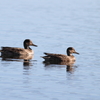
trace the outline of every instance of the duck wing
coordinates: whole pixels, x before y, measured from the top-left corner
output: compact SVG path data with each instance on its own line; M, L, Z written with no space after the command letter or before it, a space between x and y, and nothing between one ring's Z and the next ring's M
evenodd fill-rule
M9 47L2 47L1 51L3 54L7 54L10 55L8 54L18 55L22 54L24 52L25 54L25 50L23 48L19 48Z
M58 62L63 61L67 61L69 59L67 55L59 54L48 53L44 53L46 56L41 57L43 58L47 61L57 61Z

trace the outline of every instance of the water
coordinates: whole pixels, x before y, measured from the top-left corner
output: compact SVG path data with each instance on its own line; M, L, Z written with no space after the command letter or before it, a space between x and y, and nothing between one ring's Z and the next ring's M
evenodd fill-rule
M58 0L39 0L41 1L33 0L19 0L15 1L11 0L5 0L0 2L0 46L23 47L22 43L24 39L28 38L32 40L34 44L38 44L38 47L31 47L35 52L34 57L26 66L23 59L12 59L4 60L0 57L0 100L33 100L31 99L40 100L67 100L65 99L74 100L100 100L100 76L99 72L100 68L100 40L99 42L100 36L100 0L86 0L82 1L78 0L62 0L64 1ZM42 63L43 59L39 56L44 56L43 52L50 52L57 53L66 54L66 49L70 46L75 47L76 51L80 53L80 55L75 55L76 59L77 59L72 69L68 72L66 65L50 65L46 66Z

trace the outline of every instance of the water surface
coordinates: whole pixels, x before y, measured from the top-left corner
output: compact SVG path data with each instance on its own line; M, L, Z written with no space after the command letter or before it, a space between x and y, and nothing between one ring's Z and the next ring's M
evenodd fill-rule
M38 44L38 47L31 47L35 51L34 58L29 62L25 63L23 59L7 59L7 60L0 58L0 100L31 100L33 99L38 100L67 100L65 99L74 100L100 100L100 61L100 40L99 42L100 36L100 0L86 0L82 1L78 0L62 0L64 1L58 0L43 0L39 1L33 0L19 0L15 1L11 0L5 0L0 3L0 46L6 46L19 47L23 48L23 43L24 39L28 38L32 40L34 44ZM80 55L75 55L77 60L73 66L69 71L67 65L50 65L46 66L42 63L43 59L39 56L44 56L43 52L48 52L66 54L66 49L70 46L75 47L76 51L80 53Z

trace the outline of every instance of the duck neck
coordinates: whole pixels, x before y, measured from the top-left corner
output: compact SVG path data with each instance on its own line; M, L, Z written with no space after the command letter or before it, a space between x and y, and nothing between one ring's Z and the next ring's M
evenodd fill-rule
M24 44L24 49L32 49L30 47Z
M71 54L67 49L67 55L70 56L71 56Z

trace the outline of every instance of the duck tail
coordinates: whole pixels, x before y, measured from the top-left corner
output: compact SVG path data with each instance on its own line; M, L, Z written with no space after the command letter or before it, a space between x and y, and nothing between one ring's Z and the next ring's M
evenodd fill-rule
M45 60L51 58L48 56L41 56L44 60L45 58Z
M45 56L40 56L42 58Z
M45 52L44 52L45 55L49 54Z
M40 56L40 57L45 59L45 56Z

